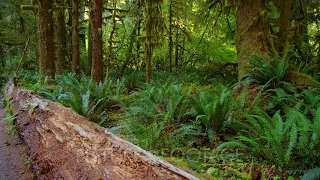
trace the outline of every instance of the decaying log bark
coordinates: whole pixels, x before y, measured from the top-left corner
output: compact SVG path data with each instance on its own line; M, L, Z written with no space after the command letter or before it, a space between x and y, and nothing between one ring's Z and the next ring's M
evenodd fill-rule
M118 137L75 113L70 109L64 107L57 103L46 100L31 92L18 88L14 88L12 84L8 84L5 90L7 97L10 97L13 109L17 115L16 124L19 134L28 146L30 155L35 172L38 179L137 179L198 179L182 170L168 163L161 160L150 153Z

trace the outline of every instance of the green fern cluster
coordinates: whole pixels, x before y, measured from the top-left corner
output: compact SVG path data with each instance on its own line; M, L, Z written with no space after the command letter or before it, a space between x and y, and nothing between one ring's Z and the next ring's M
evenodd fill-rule
M284 81L286 75L289 67L288 60L288 53L286 53L283 58L284 59L278 59L274 57L271 57L271 59L267 59L261 55L257 54L249 57L249 61L250 65L248 68L248 73L242 78L248 80L252 83L255 83L263 85L268 84L273 86L274 87L278 87L279 83L283 81Z
M255 157L259 157L270 162L270 163L275 164L280 167L289 168L296 168L293 162L299 162L300 169L303 165L309 168L318 163L315 159L319 159L319 153L317 153L320 147L319 136L320 138L320 107L316 110L315 115L312 119L308 119L304 114L293 108L292 107L285 116L281 116L279 111L275 113L272 117L260 109L254 114L244 114L246 118L246 122L238 122L239 126L243 126L243 130L240 135L236 137L236 141L227 142L220 145L217 149L219 151L226 148L233 147L238 147L250 153Z
M191 114L195 116L197 121L199 121L199 124L203 125L205 129L204 131L207 135L211 144L214 142L218 141L222 134L225 128L230 122L232 118L232 113L235 106L235 102L232 93L230 89L221 85L216 88L216 92L207 91L198 93L200 95L195 95L191 101L193 110L186 114Z
M183 88L182 84L174 84L168 83L161 86L157 87L153 85L147 85L142 89L135 93L137 98L133 99L133 101L127 104L123 104L123 108L125 111L129 120L129 123L127 123L127 129L135 135L130 139L135 139L136 143L147 149L156 149L162 147L166 144L169 147L179 143L174 142L176 137L174 132L176 126L179 126L183 118L184 113L182 113L186 105L186 98L190 92L183 93Z
M121 95L125 91L124 84L124 79L115 81L109 80L99 84L84 76L83 76L78 80L74 74L67 74L57 78L58 84L61 88L57 100L63 104L71 108L78 113L85 116L89 117L93 115L97 116L102 113L107 109L112 107L108 107L109 101L114 100L119 100Z
M216 87L215 91L207 90L200 92L191 88L184 88L182 84L177 84L167 83L161 86L147 85L144 88L137 92L132 102L123 107L129 120L128 127L131 133L135 135L132 137L140 145L149 149L156 149L160 147L171 147L186 146L191 147L194 145L200 145L217 142L222 135L224 130L231 120L234 112L235 102L233 98L231 90L227 87L221 85ZM153 128L157 125L157 129Z

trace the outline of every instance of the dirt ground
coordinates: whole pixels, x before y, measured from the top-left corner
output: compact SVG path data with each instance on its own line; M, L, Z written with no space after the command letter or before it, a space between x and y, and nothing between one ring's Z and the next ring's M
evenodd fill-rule
M30 165L30 161L27 155L27 148L21 140L18 135L13 135L9 131L9 124L4 120L5 116L5 112L3 108L2 108L0 103L0 180L31 180L35 178L31 170Z

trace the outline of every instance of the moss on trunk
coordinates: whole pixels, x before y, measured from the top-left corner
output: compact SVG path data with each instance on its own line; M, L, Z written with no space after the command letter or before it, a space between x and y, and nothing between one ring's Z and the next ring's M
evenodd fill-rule
M39 3L40 3L39 8L39 42L40 52L39 67L40 77L39 81L41 84L44 80L47 75L50 79L54 79L55 74L54 65L54 54L53 47L54 49L53 36L53 22L51 16L52 18L52 0L40 0Z
M239 78L246 74L249 63L248 60L248 56L255 54L259 54L263 55L268 52L267 43L268 45L267 31L267 27L265 19L265 0L241 0L238 5L237 20L237 47L239 70Z

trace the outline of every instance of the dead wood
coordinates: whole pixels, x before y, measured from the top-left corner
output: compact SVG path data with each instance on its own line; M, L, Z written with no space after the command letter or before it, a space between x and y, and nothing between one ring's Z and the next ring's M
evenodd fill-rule
M30 155L32 159L35 172L38 179L137 179L197 179L197 178L182 170L156 157L150 153L112 134L105 129L100 127L77 114L70 109L63 106L57 103L46 100L31 92L18 88L14 88L12 83L8 84L5 90L6 96L11 98L13 110L17 115L16 124L19 134L28 146Z

